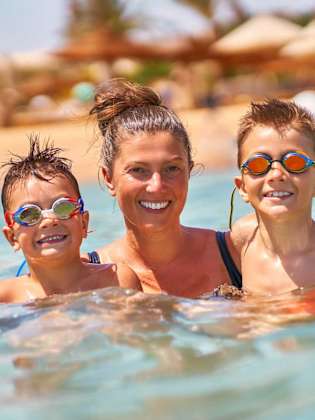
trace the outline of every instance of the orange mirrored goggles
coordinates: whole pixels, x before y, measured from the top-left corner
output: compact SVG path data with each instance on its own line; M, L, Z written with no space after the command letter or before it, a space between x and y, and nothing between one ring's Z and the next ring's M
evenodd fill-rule
M287 152L279 159L272 159L272 157L267 154L261 153L257 153L251 157L241 165L241 171L246 174L250 174L254 176L258 176L266 174L271 169L273 162L280 162L284 169L290 173L297 174L305 172L309 168L315 165L314 161L304 154L299 152Z

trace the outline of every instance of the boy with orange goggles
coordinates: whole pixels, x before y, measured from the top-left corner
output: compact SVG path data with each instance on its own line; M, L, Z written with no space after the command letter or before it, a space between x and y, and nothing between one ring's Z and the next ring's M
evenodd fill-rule
M307 111L293 102L287 102L273 99L260 104L253 103L250 110L242 119L238 135L238 162L241 172L235 179L235 185L244 201L251 204L255 211L255 217L251 215L241 219L233 225L231 235L243 239L235 242L241 257L242 279L243 288L251 292L265 294L283 293L299 288L315 286L315 279L313 270L315 258L315 226L312 216L312 199L315 194L315 124L313 116Z
M15 251L22 249L29 268L29 274L16 278L0 281L0 302L24 302L32 299L45 297L54 294L62 294L114 286L120 286L134 288L140 288L137 276L130 268L122 264L90 264L82 262L80 256L80 246L83 240L87 235L89 216L88 212L84 210L84 204L80 194L78 183L71 171L71 165L69 160L59 156L60 149L54 147L48 143L41 148L39 138L31 135L29 154L25 157L15 156L6 164L9 168L4 180L1 197L7 225L2 229L5 236Z

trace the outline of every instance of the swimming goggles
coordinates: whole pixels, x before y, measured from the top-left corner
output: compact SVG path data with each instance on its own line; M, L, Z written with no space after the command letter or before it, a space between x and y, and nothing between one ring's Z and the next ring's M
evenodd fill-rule
M273 162L278 162L290 173L296 174L305 172L309 168L315 165L314 161L304 154L299 152L287 152L278 160L273 158L267 154L263 153L258 153L253 156L243 163L240 168L243 173L248 173L254 176L258 176L266 174L271 169Z
M35 204L26 204L22 206L14 213L6 211L4 216L6 221L9 227L12 227L15 222L23 226L31 226L35 225L41 221L44 217L48 217L50 215L54 215L57 219L64 220L70 219L72 217L76 214L84 212L84 203L82 198L76 199L69 197L63 197L56 200L52 205L51 209L43 209Z

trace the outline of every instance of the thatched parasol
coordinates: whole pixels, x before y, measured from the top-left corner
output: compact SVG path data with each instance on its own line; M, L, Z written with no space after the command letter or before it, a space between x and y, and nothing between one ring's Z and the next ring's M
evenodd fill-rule
M124 36L115 35L103 28L85 34L79 39L71 42L63 48L54 52L56 56L69 60L101 60L112 61L122 57L142 59L154 59L177 60L187 61L196 59L207 58L208 54L208 46L214 37L213 33L205 34L199 37L188 37L172 40L164 40L142 43L131 40Z
M276 51L286 43L298 35L301 29L299 26L285 19L270 15L256 15L220 39L210 46L210 53L216 56L221 57L237 56L262 55L268 57L274 55Z
M286 45L280 50L279 55L283 57L290 57L296 60L302 60L315 59L315 20L313 20L304 28L300 32L293 40Z

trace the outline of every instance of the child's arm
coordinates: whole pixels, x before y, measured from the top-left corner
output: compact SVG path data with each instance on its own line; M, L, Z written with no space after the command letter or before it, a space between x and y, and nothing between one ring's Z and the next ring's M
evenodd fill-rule
M122 263L118 263L117 266L117 277L119 284L119 286L125 288L129 288L142 291L141 283L138 277L134 271L126 264Z

